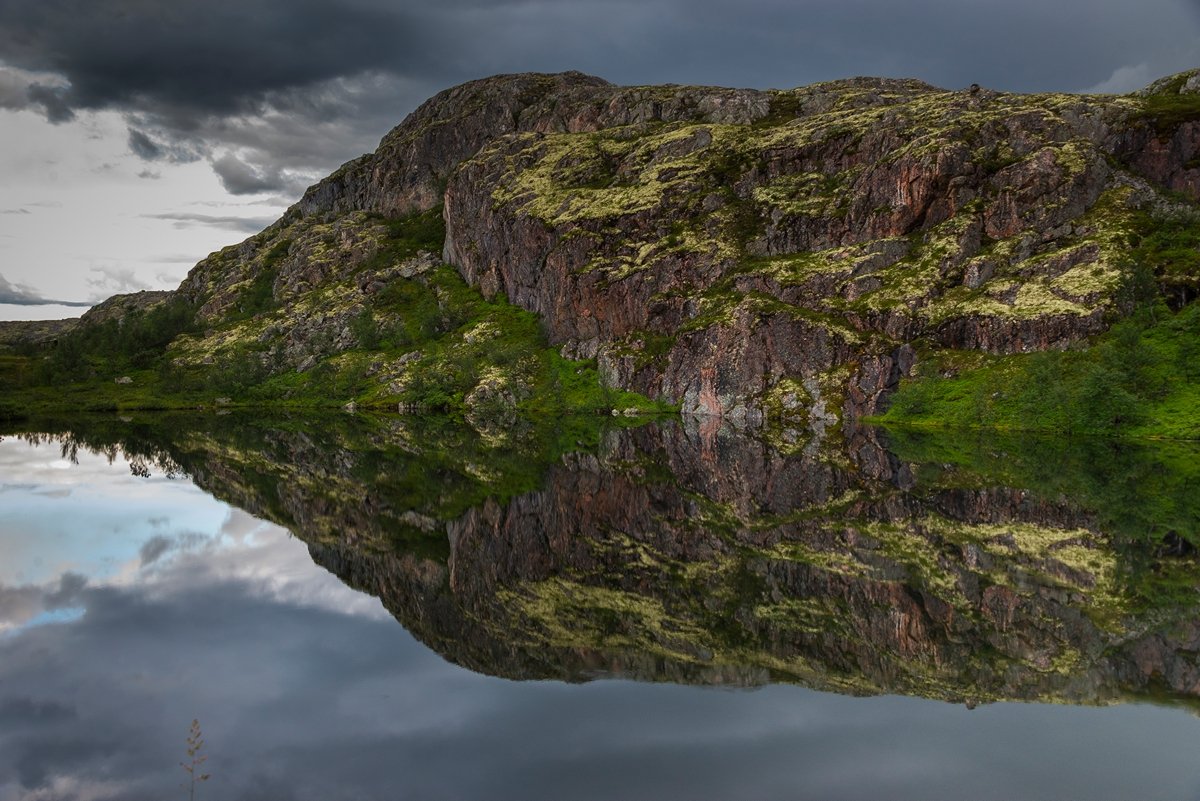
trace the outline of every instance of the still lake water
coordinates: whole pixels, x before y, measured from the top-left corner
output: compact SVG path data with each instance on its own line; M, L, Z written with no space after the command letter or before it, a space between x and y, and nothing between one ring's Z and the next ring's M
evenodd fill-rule
M843 449L765 443L731 432L660 425L601 431L596 420L572 424L570 431L475 431L446 424L366 418L251 420L146 416L134 421L101 420L3 436L0 454L0 799L186 799L182 769L189 724L200 719L211 778L195 797L213 799L1200 799L1200 570L1186 538L1198 530L1200 457L1189 447L898 437L864 431Z

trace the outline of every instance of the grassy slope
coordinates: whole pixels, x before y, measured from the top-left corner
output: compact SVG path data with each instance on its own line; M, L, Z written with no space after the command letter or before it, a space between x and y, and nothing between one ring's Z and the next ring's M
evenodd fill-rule
M1160 306L1154 313L1146 311L1120 323L1086 349L991 357L980 353L944 352L929 354L913 380L904 382L881 422L918 426L1102 434L1200 440L1200 307L1194 303L1175 315Z
M1086 347L1066 351L994 356L977 352L935 351L927 353L913 379L904 382L881 422L922 427L976 428L1192 439L1200 439L1200 301L1195 301L1200 285L1200 215L1155 218L1145 214L1134 232L1123 268L1126 274L1125 304L1136 310Z
M467 395L485 379L526 415L637 409L641 412L665 412L670 408L636 394L602 387L594 362L566 360L548 345L536 315L514 306L501 296L488 300L446 266L412 279L396 278L374 296L350 325L358 346L329 354L302 372L279 362L267 344L244 334L271 322L286 322L293 309L278 306L271 287L289 242L280 239L263 257L261 270L238 294L237 301L214 328L201 329L193 308L180 299L147 312L72 333L47 350L0 355L0 417L24 417L36 412L190 408L218 404L236 406L339 407L351 401L361 406L396 409L397 403L455 413L467 411ZM439 212L386 222L388 233L382 247L358 272L379 271L423 251L439 251L444 234ZM236 344L205 364L177 357L189 344L229 332ZM473 403L475 413L503 412L504 401L485 400ZM406 367L394 368L407 355Z

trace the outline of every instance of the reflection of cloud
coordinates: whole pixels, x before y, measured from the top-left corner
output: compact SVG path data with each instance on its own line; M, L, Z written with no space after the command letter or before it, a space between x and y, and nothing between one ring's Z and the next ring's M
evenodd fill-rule
M53 620L46 613L63 610L76 605L88 582L85 576L68 572L59 577L57 581L43 586L0 586L0 632L13 630L32 623Z
M31 620L44 610L44 592L38 587L6 587L0 586L0 631L4 631L21 625Z
M176 544L173 539L160 535L156 535L146 542L140 549L139 555L142 568L155 562L172 548Z
M1174 710L1050 708L1029 704L970 711L949 704L897 698L847 698L789 687L766 687L751 693L613 682L582 686L491 679L447 663L406 635L372 598L355 593L312 563L302 542L243 511L233 510L174 540L196 543L158 556L153 571L92 580L68 573L32 591L38 605L71 604L87 608L83 617L53 626L29 627L0 640L0 801L159 800L179 797L180 761L191 719L201 719L214 778L204 798L261 799L394 798L404 798L553 799L688 799L962 798L962 787L981 789L980 798L1131 798L1151 786L1164 798L1184 797L1195 774L1193 719ZM82 452L73 479L106 484L144 536L128 561L134 566L155 536L170 539L171 526L150 522L160 516L144 507L154 497L179 499L180 483L134 480L120 458L109 465ZM426 612L434 616L453 601L448 588ZM20 468L3 442L0 469Z
M80 595L88 584L88 578L76 573L69 572L61 575L58 588L46 595L44 600L47 610L57 610L72 606L76 604Z
M26 725L58 722L77 718L77 711L74 706L67 705L54 700L37 699L33 697L12 697L0 701L0 724Z
M77 799L94 790L132 801L177 797L184 740L192 717L201 719L214 778L205 798L260 799L393 798L400 780L405 798L535 799L692 799L961 798L962 786L988 788L984 798L1139 798L1138 787L1152 786L1165 797L1181 797L1194 772L1192 718L1170 710L1049 708L1031 704L969 711L949 704L901 698L849 698L781 686L740 693L612 681L583 686L490 679L448 664L404 634L392 620L348 616L262 597L255 582L214 580L195 571L211 555L197 556L152 585L87 590L88 615L72 624L37 629L0 643L0 691L3 699L54 699L65 707L39 716L27 703L0 727L0 775L21 781L11 798ZM337 584L337 580L308 564L306 582ZM302 543L275 540L302 554ZM98 775L113 785L88 785Z

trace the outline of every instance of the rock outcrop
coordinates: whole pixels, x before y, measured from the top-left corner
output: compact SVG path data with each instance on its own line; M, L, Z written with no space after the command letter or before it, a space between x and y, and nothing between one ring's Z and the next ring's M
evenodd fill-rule
M311 189L274 227L199 264L180 289L216 329L248 293L267 291L278 312L265 323L280 329L329 305L352 309L345 287L363 270L378 270L386 220L441 209L446 231L441 257L487 297L498 295L541 316L549 341L570 358L596 359L607 383L678 404L685 413L823 426L834 416L853 418L879 411L923 348L973 349L1003 354L1068 346L1106 329L1123 309L1120 290L1132 269L1124 256L1132 232L1147 215L1191 210L1200 193L1200 96L1193 93L1197 73L1184 73L1131 96L1020 95L988 91L946 91L912 80L850 79L783 92L676 86L620 87L578 73L501 76L462 85L433 97L384 138L378 151L351 162Z

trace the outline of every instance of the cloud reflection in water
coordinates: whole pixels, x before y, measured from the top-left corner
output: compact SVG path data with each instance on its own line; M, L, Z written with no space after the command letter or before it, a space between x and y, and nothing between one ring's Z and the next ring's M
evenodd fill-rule
M211 779L201 797L226 799L441 798L517 799L934 798L1196 798L1200 775L1194 759L1195 721L1183 712L1146 707L1095 709L1003 704L975 709L907 698L851 698L777 685L747 692L610 681L581 685L497 680L450 665L411 638L371 597L354 592L311 562L305 545L283 530L216 501L185 481L133 477L126 464L87 454L63 471L55 447L0 442L0 553L0 620L10 634L0 640L0 801L47 799L157 799L181 797L179 763L190 720L200 717L209 746ZM46 489L70 487L69 495L53 498Z

